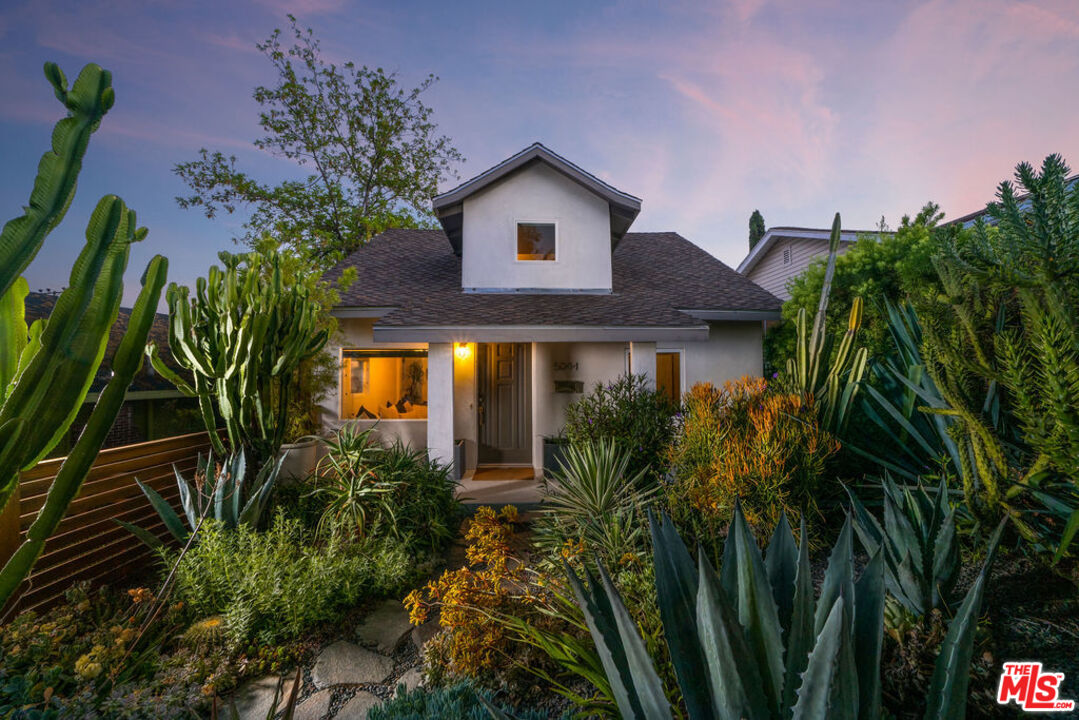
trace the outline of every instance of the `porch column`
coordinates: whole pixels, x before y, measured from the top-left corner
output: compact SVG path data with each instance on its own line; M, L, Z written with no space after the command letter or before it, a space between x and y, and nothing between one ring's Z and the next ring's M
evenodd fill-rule
M427 443L428 455L434 461L445 464L453 464L454 427L453 391L454 379L453 347L452 343L430 343L428 353L428 400Z
M632 374L645 376L649 387L654 389L656 385L656 342L630 342L630 370Z
M532 464L537 477L543 473L543 436L550 431L548 426L549 406L553 389L553 368L549 344L533 342L531 346L532 355L531 424L533 437L532 450Z

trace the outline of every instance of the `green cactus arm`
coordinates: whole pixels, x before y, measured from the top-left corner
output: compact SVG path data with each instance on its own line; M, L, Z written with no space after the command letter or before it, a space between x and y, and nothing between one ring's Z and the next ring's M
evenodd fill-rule
M147 343L145 350L147 356L156 373L163 377L168 382L174 386L181 393L189 397L196 397L196 392L186 380L166 364L160 356L159 347L152 341Z
M76 496L108 433L124 400L128 387L141 365L143 348L155 315L167 272L167 260L156 255L151 261L143 278L143 286L130 317L127 329L113 358L112 368L113 376L102 392L75 447L63 462L49 489L44 503L27 532L25 540L0 571L0 608L4 605L27 576L49 537L55 530L72 500Z
M25 319L25 299L30 291L26 279L19 276L8 291L0 297L0 404L5 399L9 387L17 375L23 351L28 343L29 332Z
M42 156L28 204L23 215L7 222L0 233L0 295L4 295L33 260L48 234L63 218L73 198L83 158L91 136L113 103L114 96L111 84L111 74L93 63L83 68L70 91L63 73L55 63L45 63L45 73L57 96L66 107L70 115L55 124L51 140L51 149Z
M130 244L144 236L144 231L136 229L134 213L127 210L122 201L114 196L106 196L97 204L87 228L87 243L72 269L69 286L60 296L40 337L41 346L23 370L0 410L0 424L13 417L33 417L35 421L23 435L23 451L16 468L23 469L31 467L49 452L64 435L80 408L104 356L110 329L118 314ZM0 505L5 503L14 486L14 476L8 474L0 488Z

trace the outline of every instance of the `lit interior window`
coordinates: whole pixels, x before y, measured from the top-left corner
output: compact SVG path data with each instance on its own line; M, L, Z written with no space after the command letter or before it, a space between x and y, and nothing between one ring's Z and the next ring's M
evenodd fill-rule
M428 359L426 350L364 350L344 349L342 353L342 418L378 420L399 419L424 419L428 417L427 399Z
M517 259L524 261L555 261L556 247L556 234L555 223L517 223Z

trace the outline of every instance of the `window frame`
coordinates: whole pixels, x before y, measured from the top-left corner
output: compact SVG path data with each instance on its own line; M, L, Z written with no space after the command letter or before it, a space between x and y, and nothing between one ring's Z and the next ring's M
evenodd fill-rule
M684 397L686 391L686 369L685 365L686 355L686 348L682 347L661 347L657 345L656 352L657 356L662 353L665 354L679 354L679 373L680 397ZM631 367L631 348L627 345L624 351L624 372L629 374Z
M338 387L338 405L337 410L339 420L345 422L389 423L402 422L427 422L429 417L415 418L362 418L345 415L345 358L345 352L374 353L381 353L387 356L416 357L422 357L429 362L429 348L399 347L358 347L354 346L346 347L338 347L339 370ZM429 410L429 387L427 373L429 369L429 363L424 377L425 393L428 397L428 412Z
M560 263L561 253L561 242L559 222L557 219L543 218L517 218L513 221L512 228L514 263L531 264L554 265ZM539 260L521 259L519 255L517 244L518 240L517 236L520 224L537 225L551 225L554 227L555 245L555 258L552 260Z

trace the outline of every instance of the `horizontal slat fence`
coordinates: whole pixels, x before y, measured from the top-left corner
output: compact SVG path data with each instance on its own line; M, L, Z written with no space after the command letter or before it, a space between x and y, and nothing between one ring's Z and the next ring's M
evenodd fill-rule
M80 490L54 534L48 541L30 576L3 612L6 618L25 609L43 609L58 601L74 582L87 581L94 585L118 582L135 572L151 568L155 560L153 553L140 541L116 523L117 518L145 528L164 540L171 539L159 517L135 482L136 478L159 492L167 500L178 508L178 493L173 466L189 479L194 472L199 454L210 451L209 434L201 432L108 449L100 452ZM0 519L0 561L5 561L32 523L63 460L58 458L44 461L20 477L19 492ZM18 519L12 509L17 499Z

